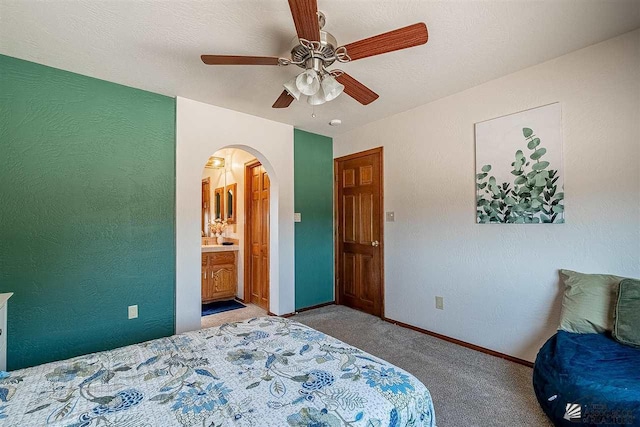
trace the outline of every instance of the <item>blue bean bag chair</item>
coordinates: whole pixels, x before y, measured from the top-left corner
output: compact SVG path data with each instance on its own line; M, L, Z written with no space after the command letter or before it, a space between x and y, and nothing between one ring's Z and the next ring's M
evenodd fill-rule
M569 427L605 427L640 427L640 349L618 343L609 334L579 334L560 331L547 341L537 355L533 373L533 385L538 400L543 410L556 426Z

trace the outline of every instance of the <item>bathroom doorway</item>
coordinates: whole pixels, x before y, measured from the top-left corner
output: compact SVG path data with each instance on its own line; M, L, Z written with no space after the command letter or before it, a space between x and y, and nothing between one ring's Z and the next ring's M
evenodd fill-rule
M238 148L225 148L215 152L208 159L202 171L202 210L201 285L202 327L209 327L232 321L242 320L268 314L269 282L269 214L270 180L260 162L253 154ZM252 177L247 179L245 166L250 164L259 166L256 169L259 188L264 189L258 196L259 206L254 206L251 201ZM265 217L262 210L266 210L266 224L252 225L249 214L259 219ZM256 240L258 244L257 253L258 259L254 261L247 253L251 253ZM252 273L260 262L267 272ZM246 291L247 287L256 290L252 293ZM256 284L247 286L248 281Z

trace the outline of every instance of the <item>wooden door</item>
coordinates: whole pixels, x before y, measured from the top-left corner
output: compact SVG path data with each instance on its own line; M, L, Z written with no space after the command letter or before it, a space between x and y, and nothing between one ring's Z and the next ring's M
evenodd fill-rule
M269 256L270 186L270 179L263 166L257 161L247 163L245 171L245 243L245 300L269 311Z
M378 148L336 159L334 166L336 195L336 294L338 303L378 316L383 316L383 234L382 211L383 207L382 148Z

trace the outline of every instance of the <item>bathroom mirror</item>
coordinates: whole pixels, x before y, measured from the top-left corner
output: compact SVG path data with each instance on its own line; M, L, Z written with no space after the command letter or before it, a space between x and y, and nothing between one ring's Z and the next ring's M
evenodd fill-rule
M210 178L202 179L202 204L201 227L201 236L208 236L209 234L208 224L211 219L210 196Z
M236 211L237 189L237 184L235 183L226 186L225 194L226 212L226 218L228 223L236 223Z
M214 198L213 202L214 208L213 219L215 220L219 219L220 220L224 220L224 202L225 192L223 187L219 187L214 190Z

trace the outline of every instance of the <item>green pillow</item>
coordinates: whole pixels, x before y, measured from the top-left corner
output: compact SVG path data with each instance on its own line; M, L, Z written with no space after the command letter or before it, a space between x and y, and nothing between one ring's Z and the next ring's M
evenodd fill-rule
M620 282L619 287L617 302L615 310L615 319L613 333L614 338L621 343L636 347L640 347L640 280L630 279L625 279Z
M576 333L601 333L612 330L618 284L623 278L618 276L605 274L585 274L567 270L560 270L565 286L565 290L562 305L561 323L559 329Z

